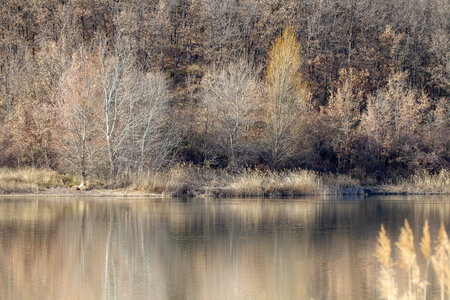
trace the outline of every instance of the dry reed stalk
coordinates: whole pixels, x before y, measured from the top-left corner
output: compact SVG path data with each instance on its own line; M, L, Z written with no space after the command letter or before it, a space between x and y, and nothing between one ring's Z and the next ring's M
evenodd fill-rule
M414 244L414 236L411 228L407 220L405 218L404 227L402 227L398 242L396 244L399 255L400 262L400 267L406 271L408 275L408 291L406 297L409 299L417 299L417 288L420 282L420 272L419 268L417 264L416 255Z
M391 259L391 243L389 238L387 237L384 225L381 225L381 229L378 237L378 241L376 249L376 254L379 261L382 265L381 275L379 280L380 284L380 288L382 299L391 300L397 299L397 288L392 260Z
M423 299L425 300L427 295L427 288L429 284L428 281L428 271L430 262L431 254L431 238L430 236L428 220L426 220L423 229L423 234L422 239L420 243L421 251L426 262L424 277L422 284L423 294Z
M441 225L438 236L438 242L435 249L435 254L432 258L433 265L437 278L439 282L440 290L440 296L441 300L445 300L445 293L450 294L450 260L449 262L450 246L448 236L443 223Z
M408 273L408 289L405 293L401 295L400 299L410 300L423 299L427 299L428 275L428 268L431 263L434 269L439 286L441 300L445 300L445 294L450 295L450 242L443 223L441 223L434 255L432 255L431 240L428 220L426 220L423 229L423 235L420 244L420 250L426 262L423 280L421 280L420 274L420 269L417 263L417 258L414 246L414 239L412 230L406 219L404 227L402 227L398 242L396 244L400 260L396 263L391 260L391 250L390 241L382 224L378 238L377 249L376 248L377 257L382 266L382 271L380 277L380 283L381 295L383 299L397 299L398 293L398 289L395 281L394 270L394 266L397 264Z

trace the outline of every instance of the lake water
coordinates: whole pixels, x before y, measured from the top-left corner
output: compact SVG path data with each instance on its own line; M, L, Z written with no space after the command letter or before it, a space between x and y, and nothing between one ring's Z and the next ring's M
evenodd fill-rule
M385 224L388 233L395 241L406 217L412 225L418 243L424 220L429 219L433 241L442 220L449 232L450 220L450 196L419 197L391 196L360 199L309 198L273 200L190 200L186 202L164 199L81 198L9 197L0 198L0 299L259 299L378 299L377 281L380 268L375 256L376 239L381 223ZM438 293L432 286L431 293Z

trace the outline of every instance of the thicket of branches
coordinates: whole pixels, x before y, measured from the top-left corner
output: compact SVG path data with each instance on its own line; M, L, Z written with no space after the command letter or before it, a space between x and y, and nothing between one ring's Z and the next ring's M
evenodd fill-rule
M102 174L113 178L123 172L139 172L168 166L171 161L178 160L214 167L307 168L321 171L344 172L359 176L372 176L382 179L409 175L419 169L436 171L450 166L450 105L449 101L450 45L450 3L439 0L322 0L132 0L128 1L110 0L3 0L0 4L0 159L0 165L45 167L79 172L83 177Z

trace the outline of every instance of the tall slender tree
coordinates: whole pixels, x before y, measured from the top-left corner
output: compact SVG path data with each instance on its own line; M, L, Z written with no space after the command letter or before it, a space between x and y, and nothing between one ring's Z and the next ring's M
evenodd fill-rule
M87 177L98 164L100 151L103 147L99 143L100 132L99 127L98 108L100 107L101 91L98 84L98 62L92 54L82 48L74 56L70 66L63 75L61 81L61 96L57 104L58 128L60 131L58 138L60 157L61 163L73 170L77 170L82 176L82 184L85 185Z
M266 79L268 98L268 109L270 123L269 138L272 168L279 168L284 162L294 156L298 139L296 127L298 126L299 115L306 109L309 95L306 85L303 81L300 74L301 59L300 46L291 27L287 27L284 32L278 39L272 47L269 53L270 62L267 71Z

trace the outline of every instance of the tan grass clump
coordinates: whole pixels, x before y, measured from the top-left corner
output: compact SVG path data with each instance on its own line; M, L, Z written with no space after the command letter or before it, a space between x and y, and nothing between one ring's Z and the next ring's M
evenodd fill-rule
M289 196L312 195L317 195L326 193L331 190L323 186L321 175L315 172L306 170L300 170L277 172L264 172L252 170L245 170L235 175L229 175L229 182L225 189L231 194L235 196L259 196L263 195L272 196Z
M450 194L450 171L443 169L438 173L434 174L430 174L428 171L424 170L416 172L415 174L395 185L390 185L386 186L387 189L396 192L404 192L412 194Z
M429 192L450 193L450 171L443 169L438 173L433 175L426 171L418 172L411 177L408 182L413 186L411 187L417 191Z
M235 175L229 177L229 183L226 187L226 189L231 195L236 196L261 196L264 192L263 188L268 179L269 175L260 171L253 171L247 169Z
M236 175L229 176L229 182L226 188L233 196L258 196L262 195L273 196L288 196L341 194L346 193L352 186L356 192L359 188L359 182L347 176L339 175L322 175L316 172L307 170L294 170L279 172L265 172L250 170L246 170Z
M31 168L11 169L2 168L0 171L0 193L24 193L35 192L41 188L71 187L80 184L80 179L74 176L64 174L51 170Z
M128 187L132 190L159 193L166 193L175 196L192 195L196 192L205 188L204 186L212 181L213 176L212 171L204 170L190 164L177 164L169 169L155 172L149 171L141 174L132 180L133 183Z
M344 194L355 194L360 193L360 185L361 185L359 181L350 177L351 176L345 175L340 174L338 175L323 175L323 185L325 189L324 194L331 194L335 195Z
M273 177L271 181L273 186L275 186L275 190L279 190L283 193L291 195L317 195L323 193L323 187L322 180L319 174L315 172L306 170L299 170L295 171L289 171L285 173L280 175L281 178Z

